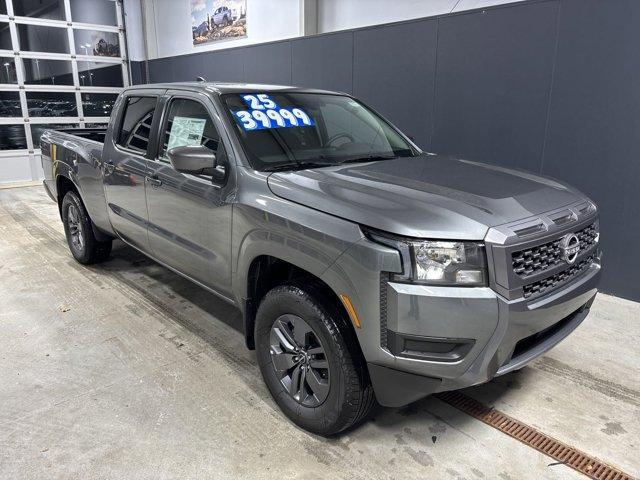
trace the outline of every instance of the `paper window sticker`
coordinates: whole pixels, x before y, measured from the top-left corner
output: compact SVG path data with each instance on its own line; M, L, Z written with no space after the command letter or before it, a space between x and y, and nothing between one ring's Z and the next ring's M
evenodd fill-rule
M207 119L188 117L175 116L172 123L167 150L181 146L200 145L203 137L203 134Z

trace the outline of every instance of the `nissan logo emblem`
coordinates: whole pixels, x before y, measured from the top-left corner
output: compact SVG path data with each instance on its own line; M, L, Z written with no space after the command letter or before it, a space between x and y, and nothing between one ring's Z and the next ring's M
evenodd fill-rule
M575 234L568 234L562 238L560 243L560 247L562 255L562 259L569 264L573 264L577 257L580 250L580 242L578 238Z

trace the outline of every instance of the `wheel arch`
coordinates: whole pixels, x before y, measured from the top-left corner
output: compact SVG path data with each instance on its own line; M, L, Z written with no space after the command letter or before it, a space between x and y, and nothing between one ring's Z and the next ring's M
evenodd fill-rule
M78 195L82 201L82 195L79 188L73 180L69 176L62 174L58 174L56 178L56 185L57 199L58 209L61 216L62 214L62 202L65 196L69 191L73 191L78 194Z
M85 199L83 197L83 193L75 180L71 178L73 173L68 167L66 170L59 173L56 177L56 187L58 210L62 221L62 203L65 196L70 190L76 193L80 199L88 213L90 215L86 205ZM112 240L114 237L105 233L96 227L93 221L91 221L92 230L97 240L102 241Z
M274 287L286 284L295 284L300 286L322 302L324 307L331 313L340 315L349 327L354 339L358 338L348 313L337 292L319 276L287 260L269 254L262 254L253 258L249 266L246 277L246 297L243 303L244 330L246 344L249 349L255 349L255 342L254 333L256 313L262 299Z

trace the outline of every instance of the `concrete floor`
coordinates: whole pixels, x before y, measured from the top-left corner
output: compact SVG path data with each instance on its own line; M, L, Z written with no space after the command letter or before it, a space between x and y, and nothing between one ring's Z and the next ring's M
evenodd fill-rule
M399 410L381 410L372 421L337 439L326 440L297 429L279 412L262 382L253 353L244 349L238 311L127 247L119 245L108 263L89 268L78 265L69 254L55 206L40 188L0 189L0 478L128 478L237 478L374 479L378 478L497 479L503 480L583 478L580 474L431 397ZM640 304L599 294L589 318L570 338L523 370L464 392L638 477L640 473Z

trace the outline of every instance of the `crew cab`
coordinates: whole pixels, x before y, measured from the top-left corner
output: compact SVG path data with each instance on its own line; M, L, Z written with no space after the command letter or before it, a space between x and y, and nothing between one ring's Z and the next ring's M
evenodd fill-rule
M425 152L369 106L346 94L283 86L197 82L138 86L125 89L116 102L106 129L46 130L40 139L46 191L58 205L71 253L83 265L107 260L117 238L240 309L243 315L246 346L255 351L266 385L283 412L299 426L321 435L333 435L365 419L374 404L399 407L430 394L475 385L520 368L564 339L584 320L595 297L601 268L598 209L588 197L562 182L521 171Z

